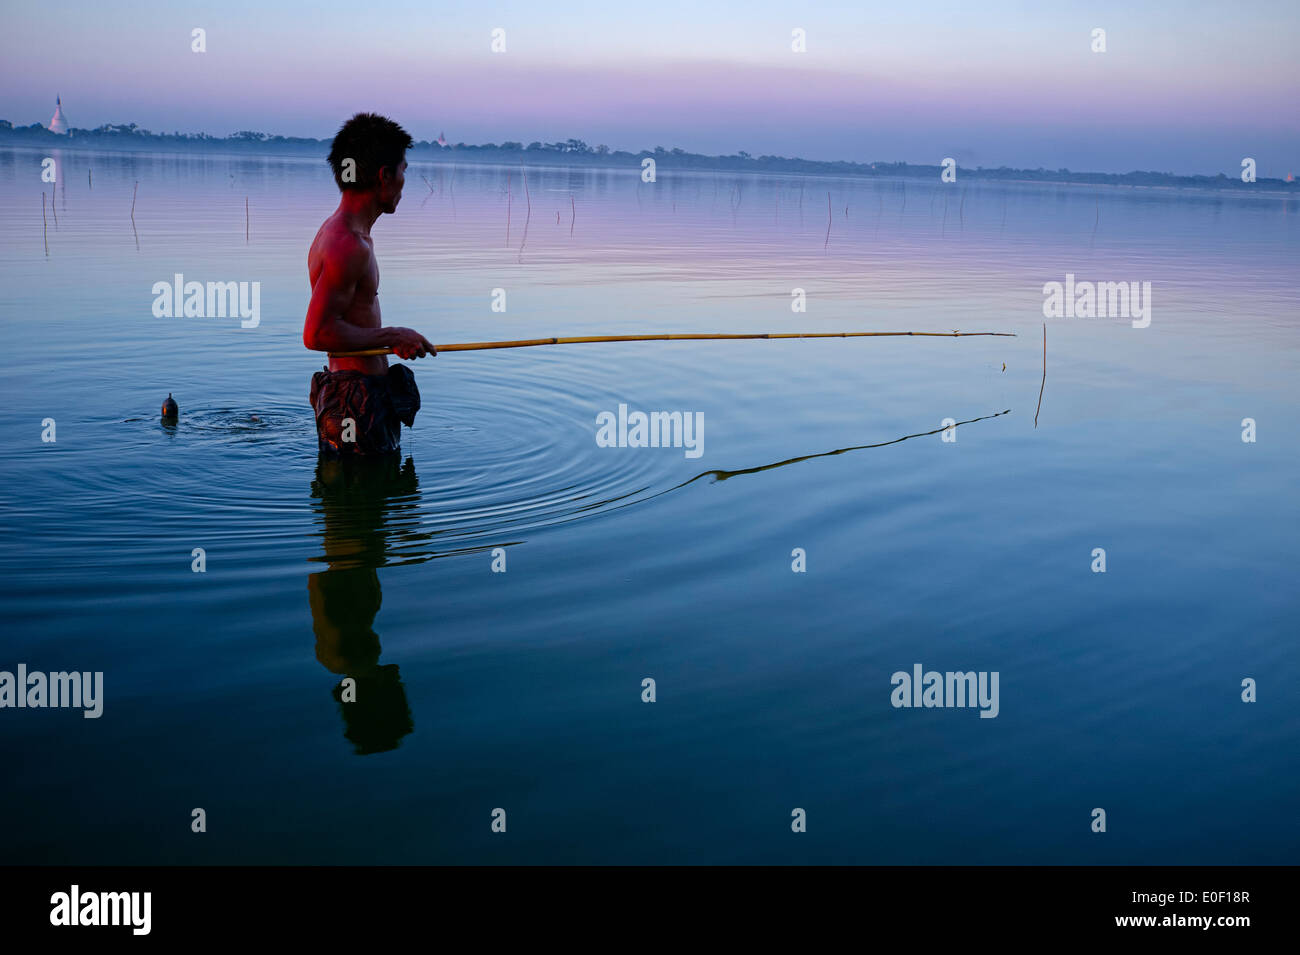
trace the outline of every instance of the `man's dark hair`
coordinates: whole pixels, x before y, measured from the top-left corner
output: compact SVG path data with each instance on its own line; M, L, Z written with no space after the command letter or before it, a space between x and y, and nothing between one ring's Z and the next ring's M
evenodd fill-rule
M412 146L413 140L406 130L390 119L373 113L358 113L344 123L334 138L328 160L340 190L368 190L377 186L380 169L386 166L395 169L401 162L405 151ZM344 162L350 158L355 164L355 182L351 170L344 181Z

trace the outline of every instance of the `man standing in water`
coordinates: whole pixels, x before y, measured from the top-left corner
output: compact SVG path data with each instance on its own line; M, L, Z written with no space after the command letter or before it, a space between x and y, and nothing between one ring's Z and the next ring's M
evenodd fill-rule
M397 123L372 113L358 113L339 128L328 159L342 196L337 209L321 226L309 250L308 263L312 293L302 336L306 348L322 351L352 351L390 347L397 356L409 360L436 354L434 345L413 329L382 326L378 296L379 275L370 229L382 213L395 213L404 186L405 152L412 144L412 137ZM421 403L412 372L406 365L388 366L386 355L365 357L331 358L329 366L313 376L309 397L314 409L321 450L331 454L384 454L399 450L401 423L411 426Z

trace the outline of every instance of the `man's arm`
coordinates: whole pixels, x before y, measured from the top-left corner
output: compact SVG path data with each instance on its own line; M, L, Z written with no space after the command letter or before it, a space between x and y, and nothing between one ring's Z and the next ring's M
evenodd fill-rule
M414 330L398 327L365 328L354 325L343 319L354 298L357 285L364 275L370 260L370 250L355 238L349 237L347 241L339 243L325 255L322 270L313 289L304 325L303 342L308 349L323 351L355 351L378 348L391 348L400 357L407 360L436 353L434 346Z

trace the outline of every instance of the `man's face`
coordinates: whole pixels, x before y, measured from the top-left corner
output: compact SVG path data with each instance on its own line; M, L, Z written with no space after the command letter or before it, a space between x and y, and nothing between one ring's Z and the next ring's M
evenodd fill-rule
M394 213L400 201L405 181L406 161L404 157L395 170L385 166L380 173L380 195L381 207L385 213Z

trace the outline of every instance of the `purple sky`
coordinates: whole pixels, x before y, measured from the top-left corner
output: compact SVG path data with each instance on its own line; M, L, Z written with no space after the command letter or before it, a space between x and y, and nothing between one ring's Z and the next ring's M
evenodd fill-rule
M679 146L692 151L935 163L948 155L967 165L1006 165L1108 171L1239 172L1242 157L1253 156L1266 177L1300 170L1300 68L1296 64L1300 3L1265 0L1230 5L1184 2L1063 4L938 2L903 10L865 10L863 4L689 3L673 0L615 10L578 2L445 6L434 3L259 3L236 0L178 8L162 0L141 0L127 15L95 3L56 2L12 8L0 47L0 116L19 124L48 121L57 92L74 127L131 121L157 131L204 131L220 135L240 129L328 138L346 116L362 108L387 112L420 138L472 142L577 138L627 149ZM192 28L207 30L207 52L191 52ZM806 30L807 53L791 51L791 30ZM491 52L491 30L505 29L506 53ZM1106 29L1106 53L1091 51L1095 27Z

